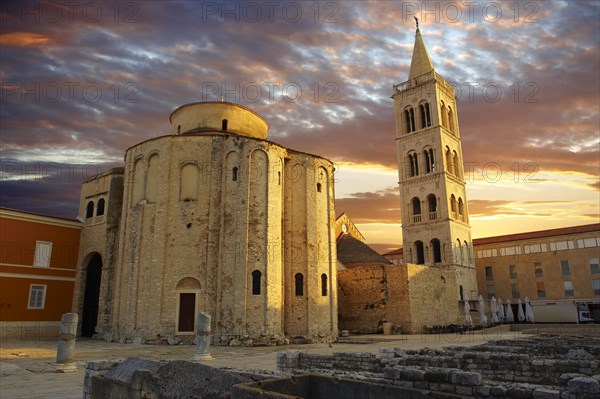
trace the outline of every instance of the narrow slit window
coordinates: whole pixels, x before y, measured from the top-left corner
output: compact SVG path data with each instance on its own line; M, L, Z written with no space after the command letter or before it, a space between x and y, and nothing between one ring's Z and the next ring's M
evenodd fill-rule
M232 172L232 181L237 181L238 179L238 169L237 167L233 167Z
M222 130L225 131L228 129L228 121L227 119L223 119L222 122Z
M261 293L261 272L257 270L256 270L252 272L252 294L255 295L260 295Z
M328 279L326 274L322 274L321 277L321 286L322 296L327 296L328 289L327 284L328 286Z
M297 273L295 276L295 295L298 296L303 296L303 276L301 273Z

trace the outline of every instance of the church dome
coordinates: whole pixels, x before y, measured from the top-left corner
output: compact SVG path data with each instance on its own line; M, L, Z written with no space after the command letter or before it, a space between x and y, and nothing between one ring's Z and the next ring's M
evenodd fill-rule
M183 105L174 110L170 116L170 120L172 127L172 134L176 135L180 134L222 131L255 138L266 139L269 125L262 117L253 111L247 108L237 104L226 102L196 102Z

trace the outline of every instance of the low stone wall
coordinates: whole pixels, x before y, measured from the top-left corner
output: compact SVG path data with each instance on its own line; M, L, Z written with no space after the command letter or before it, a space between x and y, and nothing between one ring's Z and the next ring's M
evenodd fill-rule
M381 371L383 367L379 358L373 353L347 352L334 353L332 356L322 355L298 351L289 351L285 352L278 352L276 360L277 370L283 372L292 372L299 369L330 369L352 371Z
M583 336L600 338L600 325L596 324L510 324L510 331L518 331L527 334L552 334L566 336Z
M543 359L533 359L527 354L508 353L452 351L447 349L440 351L420 351L415 354L406 355L386 360L387 365L392 366L400 365L409 366L455 368L463 370L475 370L485 378L493 380L515 382L524 382L538 384L547 384L552 385L559 380L561 375L568 373L579 374L590 376L600 373L599 362L595 360Z
M425 349L416 351L405 351L399 348L383 348L377 357L371 353L335 353L331 355L318 355L295 351L277 353L277 367L280 372L299 373L309 371L333 375L340 374L377 383L390 384L432 392L445 392L462 397L485 398L582 399L600 398L600 362L597 355L600 351L600 341L570 337L539 337L525 340L499 340L477 347L449 347L438 350ZM511 348L506 352L501 352L502 348Z
M113 360L100 360L87 362L85 366L85 372L83 388L83 399L91 399L92 378L97 376L101 377L107 372L118 365L124 361L123 359L115 359Z

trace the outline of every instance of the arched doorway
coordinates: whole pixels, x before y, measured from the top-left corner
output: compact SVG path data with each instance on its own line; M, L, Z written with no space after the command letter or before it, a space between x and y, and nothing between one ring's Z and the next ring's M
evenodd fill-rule
M88 262L85 285L82 319L82 328L81 337L92 337L95 332L98 314L100 288L102 268L102 258L98 252L92 254Z

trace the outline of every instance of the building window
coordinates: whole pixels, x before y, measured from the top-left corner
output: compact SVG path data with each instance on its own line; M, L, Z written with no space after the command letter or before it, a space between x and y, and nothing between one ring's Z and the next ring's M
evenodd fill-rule
M52 251L52 242L36 241L36 244L33 267L49 268L50 264L51 257Z
M103 198L101 198L98 202L96 214L96 216L100 216L104 215L105 209L105 199Z
M460 163L458 159L458 155L457 155L456 151L453 151L453 160L454 174L456 177L460 177Z
M178 125L177 130L177 134L180 134L181 132L181 125Z
M321 277L321 291L322 296L327 296L328 288L328 279L326 274L322 274Z
M404 113L405 115L406 129L406 133L410 133L415 131L414 109L410 107L406 109Z
M86 208L86 218L92 218L94 214L94 203L93 201L89 201Z
M433 262L435 263L439 263L442 261L441 256L441 247L439 239L435 238L431 240L431 244L433 255Z
M429 149L425 149L423 152L423 155L425 159L426 172L427 174L435 172L434 171L434 158L433 151L430 147Z
M418 158L417 153L409 153L408 155L409 171L409 177L419 176L419 173Z
M33 283L30 287L28 306L27 309L44 309L45 303L46 285L33 285Z
M256 270L252 272L252 294L255 295L260 295L261 291L261 272L257 270Z
M546 298L546 295L545 286L544 282L538 282L536 283L537 289L537 294L538 298Z
M228 129L228 121L227 119L223 119L222 122L222 130L225 131Z
M569 260L561 260L560 263L561 268L563 277L564 276L569 276L570 274Z
M427 198L429 211L429 220L436 220L437 218L437 199L434 194L430 194Z
M590 270L592 274L600 274L599 259L598 257L590 257L589 260Z
M573 286L573 282L571 281L563 281L564 287L564 292L566 297L571 297L574 295Z
M493 275L492 266L486 266L485 269L486 280L489 281L493 281Z
M518 284L514 283L516 284L511 284L511 291L512 297L516 299L520 297L519 288Z
M495 289L494 285L487 285L487 295L488 299L490 299L495 296Z
M509 271L510 279L515 279L519 278L517 276L516 266L514 265L509 265Z
M421 128L425 128L431 126L430 108L428 103L426 102L425 102L419 105L419 107L421 124Z
M594 295L600 295L600 279L593 279L592 282L594 293Z
M458 209L459 219L463 221L465 220L464 215L464 204L462 198L459 197L458 202Z
M303 276L301 273L297 273L295 276L295 295L298 296L303 296Z
M450 198L450 202L451 208L452 217L456 219L457 217L457 202L455 197L453 193Z
M238 169L237 167L233 167L232 172L232 181L237 181L238 177Z
M453 171L453 165L452 156L449 147L446 146L446 150L445 154L446 160L446 169L448 173L452 173Z
M321 184L322 183L317 183L317 192L321 192L322 189L320 188L322 187Z
M420 202L419 198L415 197L411 200L413 215L413 222L416 223L421 222L421 209Z
M535 277L538 278L542 278L543 276L543 271L542 266L540 262L534 262L534 267Z
M425 263L424 252L424 246L422 241L416 241L415 244L415 246L417 258L416 264L423 264Z

